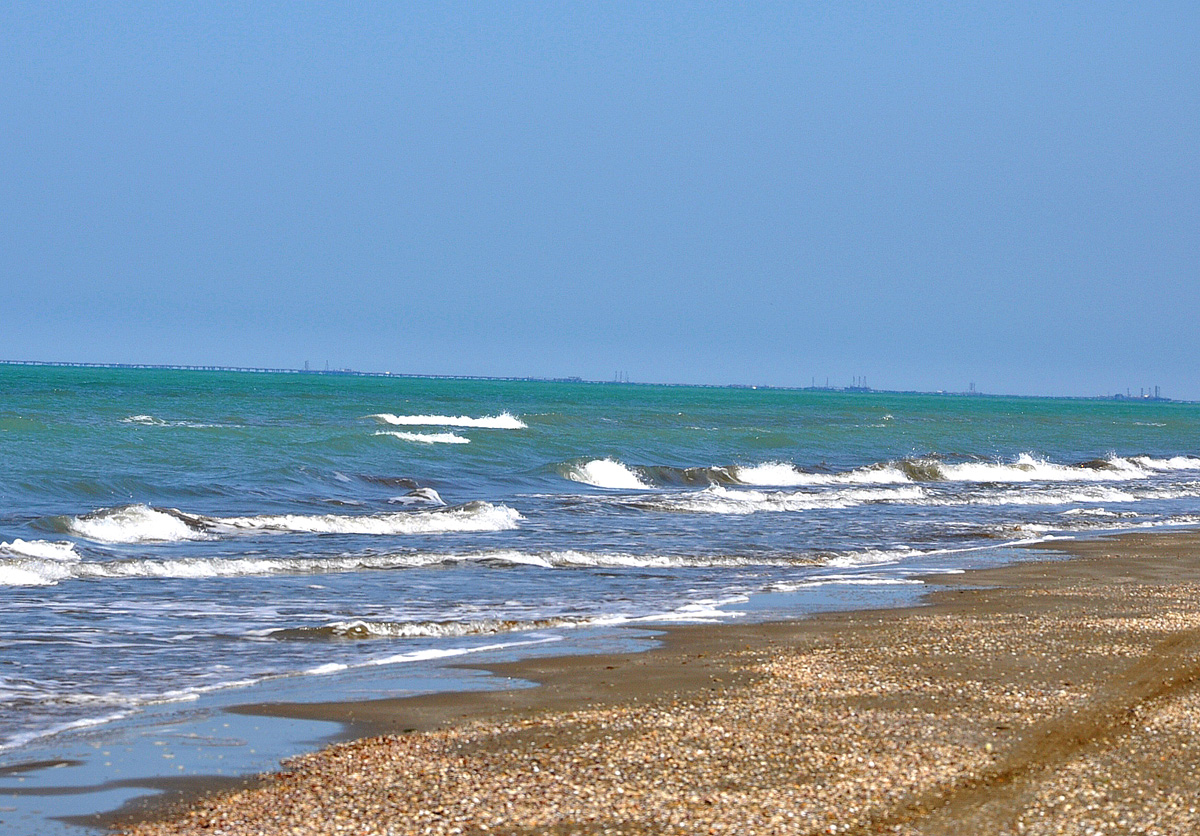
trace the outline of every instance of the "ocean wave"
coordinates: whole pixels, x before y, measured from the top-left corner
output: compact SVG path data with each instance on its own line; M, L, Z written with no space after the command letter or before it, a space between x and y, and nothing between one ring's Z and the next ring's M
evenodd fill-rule
M1200 470L1200 457L1178 456L1166 458L1113 456L1075 464L1055 463L1024 452L1011 461L993 460L950 461L935 455L882 462L842 471L807 470L787 461L771 461L750 465L676 467L657 465L631 466L611 458L596 459L559 465L559 473L570 480L608 489L643 490L675 486L822 487L920 484L929 482L994 483L1081 482L1113 482L1145 479L1160 473Z
M320 626L275 629L266 633L265 638L285 640L356 640L386 638L436 638L487 635L508 632L577 627L588 624L593 620L584 617L570 618L563 617L527 620L491 618L457 621L368 621L359 619L334 622Z
M11 586L41 586L52 585L71 575L70 565L81 561L81 557L71 543L43 541L28 541L17 539L11 542L0 543L0 587Z
M1118 512L1099 507L1093 508L1075 508L1060 512L1062 516L1084 517L1082 516L1112 519L1132 519L1141 516L1136 512L1130 511Z
M922 580L911 578L863 575L823 575L800 581L790 582L778 582L771 585L768 589L775 592L796 592L800 590L834 585L851 586L916 586L925 585Z
M13 556L23 558L33 558L52 561L77 561L82 558L75 549L74 545L68 542L56 542L39 540L31 541L17 539L7 543L0 543L0 556Z
M813 486L847 484L901 484L913 481L909 475L892 465L879 465L836 473L818 473L801 471L790 463L769 462L751 466L735 466L730 469L738 483L753 486Z
M1200 458L1191 456L1175 456L1165 459L1161 459L1144 456L1136 456L1128 460L1138 466L1153 471L1177 471L1200 470Z
M144 505L135 504L99 510L83 515L55 520L64 522L65 532L99 543L124 544L207 539L208 518L184 513L175 509L157 509Z
M1086 487L1022 491L998 491L959 498L931 500L929 504L944 505L1015 506L1062 505L1081 503L1126 503L1137 502L1140 498L1137 494L1111 486L1084 486Z
M373 515L348 516L344 515L266 515L218 518L212 528L220 532L269 531L292 533L384 535L498 531L515 529L522 516L510 507L483 502L473 502L460 506L424 511L407 511Z
M388 413L381 413L365 416L383 423L402 426L449 426L469 428L506 429L524 429L528 426L519 418L506 411L497 415L480 417L436 415L400 415Z
M695 492L645 497L630 501L629 505L645 510L655 511L742 515L763 512L795 512L822 509L848 508L870 503L889 502L917 502L927 495L924 489L915 485L896 488L862 488L820 492L763 491L746 489L730 489L717 485Z
M182 420L170 421L143 414L137 414L121 419L121 423L131 424L141 426L172 427L207 429L241 428L239 424L221 424L205 423Z
M428 444L465 444L470 443L470 439L453 433L416 433L400 431L382 431L376 431L375 436L389 436L403 440Z
M436 490L426 487L421 488L416 488L401 496L392 497L388 501L389 504L398 504L409 505L424 504L436 506L444 506L447 504L440 496Z
M734 567L753 566L804 566L822 562L823 557L802 554L770 557L719 555L640 554L613 552L489 550L462 554L430 552L348 555L322 558L306 557L228 557L160 559L138 558L97 561L69 561L26 558L0 562L0 586L52 585L66 580L147 579L196 579L282 575L316 575L371 571L383 571L463 564L504 567L525 566L547 569L617 569Z
M371 515L318 515L284 514L229 517L212 517L185 513L177 509L157 509L142 505L131 505L97 511L76 517L56 518L55 522L67 533L102 543L123 544L210 539L248 532L387 535L498 531L516 528L521 515L510 507L483 502L472 502L464 505L429 510L403 511Z
M586 462L567 465L563 468L563 475L570 480L602 488L628 490L649 490L653 487L642 479L637 472L619 461L611 459L595 459Z

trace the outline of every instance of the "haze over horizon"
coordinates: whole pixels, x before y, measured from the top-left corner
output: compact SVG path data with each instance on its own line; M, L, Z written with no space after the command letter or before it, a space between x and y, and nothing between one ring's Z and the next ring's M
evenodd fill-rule
M62 3L0 9L0 186L0 285L6 300L0 359L139 363L334 368L404 373L611 379L617 371L644 382L807 386L812 380L845 386L861 374L873 388L1087 396L1158 386L1167 397L1199 400L1200 288L1200 73L1195 72L1200 10L1195 4L957 7L927 3L816 5L467 4L316 7Z

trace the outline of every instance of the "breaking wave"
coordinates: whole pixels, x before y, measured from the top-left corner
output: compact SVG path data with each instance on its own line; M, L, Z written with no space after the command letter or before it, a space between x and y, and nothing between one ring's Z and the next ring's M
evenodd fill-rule
M155 559L143 558L94 561L21 558L0 562L0 586L52 585L65 580L147 579L198 579L282 575L314 575L396 570L463 564L503 567L526 566L548 569L597 568L620 569L696 567L803 566L823 562L827 557L801 554L783 557L717 556L564 551L528 552L513 550L491 550L463 554L420 552L385 554L344 555L335 557L226 557Z
M1113 456L1072 465L1054 463L1024 452L1011 461L981 460L947 461L937 456L907 458L838 472L802 469L790 462L772 461L758 464L683 468L663 466L631 466L609 458L559 465L560 473L568 479L602 488L641 490L680 485L697 486L798 487L905 485L933 482L992 483L1078 482L1113 482L1146 479L1156 474L1200 469L1200 457L1182 456L1160 459L1144 456L1127 457Z
M464 444L471 443L469 439L454 433L416 433L400 431L388 431L383 430L375 432L376 436L389 436L408 441L429 444Z
M290 514L229 517L212 517L185 513L176 509L157 509L142 505L131 505L101 510L76 517L59 517L52 521L66 533L102 543L122 544L210 539L247 532L386 535L497 531L515 529L522 515L510 507L483 502L472 502L464 505L428 510L402 511L371 515L312 515Z
M637 472L620 462L612 459L596 459L587 462L569 465L564 468L563 475L570 480L602 488L632 490L648 490L654 487L642 480Z
M528 426L517 417L506 411L494 416L486 416L477 418L466 416L424 415L399 415L387 413L372 414L366 417L373 418L382 423L401 426L446 426L495 429L524 429Z
M201 429L215 429L236 428L241 426L236 424L223 424L205 423L182 420L170 421L143 414L137 414L121 419L121 423L131 424L141 426L170 427L179 427Z
M445 506L447 504L433 488L416 488L401 496L392 497L388 500L389 504Z
M11 542L0 543L0 586L38 586L51 585L71 574L71 564L77 564L82 558L71 543L43 541L28 541L17 539Z
M487 635L508 632L575 627L593 623L593 619L580 617L533 619L526 621L511 619L480 619L460 621L411 621L407 622L354 620L334 622L317 627L282 628L266 633L267 638L287 640L356 640L382 638L400 638L453 637Z
M652 511L745 515L761 512L792 512L825 509L849 508L869 503L898 502L914 502L925 498L925 490L916 485L896 488L867 488L849 489L820 493L731 489L716 485L700 491L642 498L629 502L630 506Z
M752 486L788 486L854 484L900 484L913 481L909 475L892 465L883 465L836 473L818 473L801 471L791 464L778 462L770 462L752 466L734 466L731 470L737 482Z
M77 561L82 558L75 549L73 544L67 542L35 541L27 541L19 539L6 543L0 543L0 556L8 557L32 558L45 560L64 561Z
M206 539L209 526L205 517L189 515L175 509L156 509L145 505L135 504L100 510L75 517L56 519L64 523L64 532L100 543L127 543L170 542Z
M735 614L719 609L727 604L744 602L744 597L739 596L721 600L691 602L666 612L643 615L611 614L588 616L538 618L526 620L494 618L436 621L368 621L359 619L333 622L319 626L275 629L264 633L263 638L279 640L315 640L319 641L459 637L584 627L609 626L639 622L664 621L708 621L728 618Z

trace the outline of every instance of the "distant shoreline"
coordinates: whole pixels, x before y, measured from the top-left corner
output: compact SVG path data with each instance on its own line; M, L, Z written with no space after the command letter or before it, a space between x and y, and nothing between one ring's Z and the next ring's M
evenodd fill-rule
M775 391L821 392L845 394L914 395L987 398L1103 401L1149 403L1197 403L1192 401L1147 394L1136 396L1122 394L1082 396L1060 395L1027 395L983 392L976 390L962 391L940 390L900 390L878 389L860 385L840 386L789 386L762 384L715 384L586 379L578 376L562 377L467 375L364 371L349 369L306 369L195 364L151 364L18 360L0 360L0 366L211 372L391 378L408 379L560 383L600 385L724 389L745 389Z

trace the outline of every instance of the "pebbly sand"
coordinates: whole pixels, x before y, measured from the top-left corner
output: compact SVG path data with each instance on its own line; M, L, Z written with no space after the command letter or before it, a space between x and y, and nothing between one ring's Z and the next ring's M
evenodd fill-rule
M814 833L907 834L1193 833L1200 825L1200 532L1175 532L1052 544L1074 556L931 580L930 605L906 609L828 614L792 623L671 629L660 649L638 654L531 660L490 668L499 675L538 681L539 688L345 704L255 706L246 711L344 720L362 737L285 763L285 770L237 791L217 791L181 806L153 809L139 822L115 819L130 834L391 834Z

